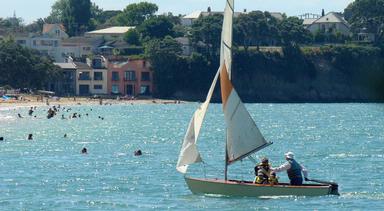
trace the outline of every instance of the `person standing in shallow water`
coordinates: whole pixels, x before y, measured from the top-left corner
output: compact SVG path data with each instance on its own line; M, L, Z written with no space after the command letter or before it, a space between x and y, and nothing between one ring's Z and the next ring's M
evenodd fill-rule
M28 112L29 116L32 116L34 111L32 106Z
M31 134L29 134L27 139L29 140L33 140L33 135Z
M289 152L285 154L285 159L288 161L279 167L275 168L271 168L271 171L278 173L279 172L286 171L290 180L290 184L293 185L302 185L303 183L303 179L302 174L303 172L305 181L308 181L307 176L308 178L308 174L306 168L298 163L294 158L294 153L290 152Z
M81 151L82 154L89 154L87 152L87 148L84 147Z

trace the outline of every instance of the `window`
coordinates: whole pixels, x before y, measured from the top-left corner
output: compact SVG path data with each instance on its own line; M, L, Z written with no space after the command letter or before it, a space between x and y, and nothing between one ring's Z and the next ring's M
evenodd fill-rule
M56 39L54 42L54 47L58 47L58 41Z
M93 59L92 62L92 67L98 69L99 69L103 68L102 61L101 59Z
M36 40L33 40L33 46L36 46L37 44Z
M125 74L125 80L128 81L135 81L136 79L136 75L135 71L126 71Z
M96 90L100 90L104 88L103 87L102 85L94 85L94 89Z
M42 46L53 46L53 41L51 40L41 40L40 42Z
M141 80L144 81L150 81L150 73L148 72L142 72L142 76Z
M79 76L79 80L90 80L90 72L80 72Z
M114 71L113 73L112 71L112 81L119 81L119 72Z
M103 76L102 72L94 72L94 80L99 81L103 80Z
M119 86L117 85L112 85L112 91L111 89L112 93L113 94L119 94Z
M143 95L150 95L150 86L146 85L142 85L144 86L141 86L140 90L140 94Z
M17 44L21 45L25 45L26 44L26 40L17 40Z

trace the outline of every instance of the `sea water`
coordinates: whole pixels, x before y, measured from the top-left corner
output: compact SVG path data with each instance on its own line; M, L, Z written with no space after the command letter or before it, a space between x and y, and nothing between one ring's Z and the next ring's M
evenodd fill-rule
M190 119L198 103L171 105L123 105L101 106L72 106L71 112L61 111L55 118L48 120L46 116L47 107L38 107L34 117L27 116L28 108L0 108L0 135L6 139L0 143L0 210L204 210L384 210L384 104L250 104L246 105L266 139L275 143L254 155L254 160L266 155L274 167L284 163L284 153L288 151L294 152L298 161L308 169L310 178L339 182L340 196L306 197L230 197L214 195L194 195L188 189L183 178L175 169L182 141ZM190 175L211 178L223 178L225 128L221 105L213 104L210 108L199 139L199 149L206 163L193 165L189 170ZM255 164L248 158L229 167L229 179L253 180L253 168ZM81 118L68 119L69 115L75 112L81 114ZM280 181L287 181L286 173L279 173ZM133 152L142 149L143 155L135 158ZM83 156L80 152L83 147L88 148L88 154ZM33 134L33 141L26 140L29 133ZM17 113L21 114L25 118L18 118ZM67 119L61 119L63 113Z

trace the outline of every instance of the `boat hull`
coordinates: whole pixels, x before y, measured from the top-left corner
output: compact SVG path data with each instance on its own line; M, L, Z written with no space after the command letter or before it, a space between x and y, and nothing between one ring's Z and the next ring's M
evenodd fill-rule
M239 181L231 180L227 181L215 179L201 179L191 178L185 177L186 182L190 190L195 194L214 194L230 196L246 196L250 197L273 196L292 196L290 195L299 196L321 196L333 194L334 195L338 195L337 186L327 185L326 184L316 185L308 184L300 186L294 186L286 184L273 185L264 185L254 184L251 182Z

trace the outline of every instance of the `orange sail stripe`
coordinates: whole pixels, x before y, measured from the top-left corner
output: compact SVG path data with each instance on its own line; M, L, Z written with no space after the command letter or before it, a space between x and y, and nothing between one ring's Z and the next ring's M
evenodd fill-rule
M222 68L220 72L220 77L221 89L222 99L223 107L225 107L227 103L227 101L231 92L233 88L233 86L229 78L227 70L225 63L224 63Z

